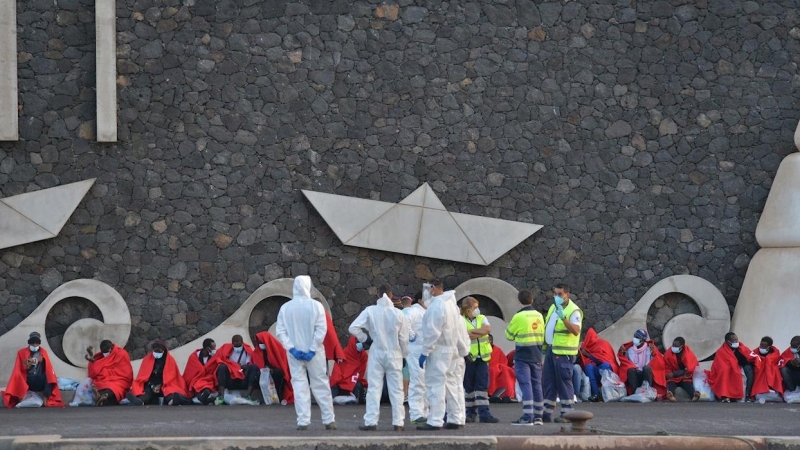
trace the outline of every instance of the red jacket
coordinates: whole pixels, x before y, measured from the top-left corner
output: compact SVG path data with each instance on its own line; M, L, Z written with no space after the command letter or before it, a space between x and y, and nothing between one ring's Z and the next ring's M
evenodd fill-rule
M666 374L664 358L660 352L655 347L653 340L647 340L644 345L651 346L654 351L651 357L651 361L648 365L652 369L655 388L659 397L666 395ZM632 346L634 342L630 341L622 345L622 351L618 353L619 363L617 374L623 383L627 381L627 371L632 368L636 369L637 367L633 362L629 360L626 352Z
M112 391L117 401L121 400L131 388L133 379L133 372L130 357L127 351L115 344L112 350L106 358L101 352L94 355L94 361L90 361L88 367L88 375L98 390L109 389Z
M291 383L291 373L288 365L287 352L278 340L267 331L263 331L256 335L257 341L266 345L266 351L259 348L253 349L253 363L263 370L267 365L274 369L279 369L283 374L284 383L283 384L283 398L289 405L294 403L293 389ZM267 361L263 360L266 352Z
M167 350L162 357L166 358L163 371L161 391L164 397L176 393L188 398L184 379L181 375L176 362L170 353ZM145 385L148 381L152 373L155 361L151 351L143 359L138 373L132 384L131 391L134 395L139 396L143 394Z
M681 355L685 369L685 373L683 376L677 377L667 380L677 383L684 381L691 381L693 378L693 373L699 364L695 355L688 345L684 345ZM680 370L677 357L670 347L664 354L665 369L666 373L670 373Z
M717 397L721 397L735 399L740 399L744 397L744 389L741 371L737 358L734 353L734 350L727 343L723 343L716 353L712 365L711 370L706 372L709 384L713 392ZM736 351L742 354L746 358L748 362L754 362L750 349L741 343Z
M751 393L753 397L758 394L768 393L772 390L778 392L782 395L784 391L783 380L780 371L779 363L781 355L776 347L772 346L772 351L765 356L761 355L757 349L751 352L751 357L754 357L754 380Z
M27 367L26 362L31 353L29 347L18 350L13 371L5 389L2 393L4 402L7 408L12 408L23 399L28 391L27 376ZM60 392L58 385L57 377L50 361L48 352L42 347L40 347L40 353L43 359L42 362L48 384L54 384L53 390L51 396L46 399L45 406L50 407L64 407Z
M341 389L348 391L353 391L357 382L361 382L364 387L368 386L365 376L368 360L368 351L363 351L359 352L356 347L358 342L355 336L351 336L344 350L344 360L334 364L330 379L330 387L337 386Z

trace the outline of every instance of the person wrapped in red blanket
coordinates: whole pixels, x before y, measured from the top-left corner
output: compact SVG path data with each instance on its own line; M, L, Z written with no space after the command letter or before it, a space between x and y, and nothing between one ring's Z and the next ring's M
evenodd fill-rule
M366 371L368 360L368 353L358 341L355 336L351 336L344 350L344 360L335 364L332 371L330 379L330 384L336 405L345 401L335 397L348 397L352 396L354 400L358 401L359 397L363 397L361 390L356 387L360 384L361 388L366 388L368 384L366 377Z
M24 398L29 391L33 392L42 393L45 407L61 407L65 406L62 400L56 375L47 351L41 345L40 333L33 332L29 334L28 346L18 350L13 371L5 389L2 393L4 402L7 408L13 408Z
M779 365L785 388L785 392L794 392L800 385L800 336L794 336L790 342L790 346L782 353L779 361Z
M695 391L693 383L693 375L698 366L698 361L695 355L689 346L685 344L685 339L682 337L678 337L673 340L672 347L667 350L664 355L667 384L667 399L671 402L676 402L675 393L676 389L680 387L688 393L694 403L700 399L700 393Z
M213 385L209 384L198 384L199 391L195 390L195 383L203 374L206 366L216 353L216 344L213 339L207 338L202 342L202 348L196 350L189 356L183 373L183 377L186 383L188 393L193 397L196 397L200 403L206 405L212 403L216 398L216 392Z
M274 383L280 400L284 401L288 404L294 404L294 396L291 381L291 375L289 370L286 351L277 339L267 331L262 331L255 335L253 340L255 347L253 363L261 369L268 368L272 377Z
M779 362L781 358L780 351L773 344L773 338L766 336L761 339L759 349L751 351L751 355L754 359L754 379L751 394L754 397L760 394L767 394L773 391L783 396L784 386L780 371Z
M169 352L166 343L162 340L155 340L151 346L152 350L143 359L137 375L132 384L131 389L126 396L132 406L158 405L163 397L163 404L175 406L191 404L185 385L177 364L175 360Z
M88 375L91 379L95 390L95 406L108 406L115 405L124 398L126 393L131 389L133 378L133 372L130 357L127 351L120 347L115 345L109 340L103 340L100 344L100 353L95 355L93 347L88 347L85 357L88 362Z
M214 402L217 406L224 404L224 390L246 390L246 398L253 403L253 391L259 387L260 371L259 367L253 363L254 355L252 347L244 343L241 335L234 335L231 339L231 343L227 343L218 348L213 357L206 363L202 375L196 376L191 386L192 391L201 393L206 389L216 390L217 396Z
M600 370L609 370L617 373L619 366L612 345L607 341L600 338L594 328L589 328L587 331L579 351L579 362L590 382L591 397L588 399L592 402L598 402L602 400L601 396L600 375Z
M619 367L617 373L621 380L627 384L628 393L631 394L646 381L655 389L659 398L663 397L666 393L665 363L662 355L656 347L653 341L649 339L647 331L639 328L634 334L633 340L622 345L618 351Z
M515 392L516 377L513 368L508 366L508 362L507 355L497 346L493 345L493 336L489 333L489 341L492 346L492 354L489 363L489 385L488 392L490 402L507 401L511 401L511 399L516 399L516 390Z
M716 352L711 370L707 372L707 378L710 386L715 395L720 398L723 403L730 403L732 399L750 399L754 378L754 369L753 364L755 359L752 355L750 349L740 343L738 337L735 333L730 332L725 335L725 342ZM742 370L745 375L745 384L742 379Z

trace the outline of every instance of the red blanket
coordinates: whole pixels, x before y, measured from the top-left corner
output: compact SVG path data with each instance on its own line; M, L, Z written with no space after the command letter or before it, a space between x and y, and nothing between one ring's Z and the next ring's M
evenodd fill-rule
M653 340L647 340L644 345L651 346L654 351L650 362L648 365L652 369L655 388L659 397L666 395L666 377L665 362L661 353L655 347ZM632 340L622 345L622 350L618 353L619 363L617 374L622 382L627 382L627 373L630 368L638 368L633 362L629 360L626 354L627 351L633 344Z
M780 356L780 358L778 364L779 368L782 368L789 364L795 357L795 354L791 351L793 347L789 346Z
M27 376L27 367L26 362L31 353L29 347L18 350L13 371L6 387L6 390L2 392L4 403L7 408L12 408L23 399L28 391ZM47 398L44 406L51 407L64 407L60 391L58 387L57 377L50 361L48 352L42 347L40 347L40 353L42 357L43 370L45 371L47 384L55 384L51 396Z
M771 346L771 351L768 355L763 356L756 350L750 353L754 360L754 380L751 393L753 397L758 394L768 393L772 390L782 395L784 391L783 380L780 372L779 361L781 358L779 351L775 346Z
M266 351L267 361L264 361L264 355L265 351L258 348L254 350L253 363L260 368L264 368L268 365L274 369L278 369L282 371L284 380L283 387L283 399L289 404L294 404L293 389L291 383L291 375L288 364L287 352L278 340L267 331L263 331L256 335L257 343L264 343L266 347Z
M229 359L233 351L233 344L227 343L218 348L214 356L206 364L201 375L196 376L190 388L193 392L201 392L205 389L216 391L218 385L217 372L218 367L222 364L226 365L229 369L230 379L235 380L244 379L244 375L239 364ZM250 356L250 360L254 361L255 359L252 347L247 344L243 344L244 351Z
M515 387L516 379L514 369L507 366L508 358L499 347L493 345L491 358L489 364L489 370L490 380L488 390L490 397L499 389L504 388L505 390L500 397L516 398Z
M585 368L587 364L595 362L583 353L586 352L603 363L608 363L612 366L612 370L616 372L619 368L613 347L609 342L599 337L593 328L589 328L586 333L579 354L579 359L581 366Z
M130 357L127 351L115 344L108 356L104 357L102 353L98 353L94 355L94 361L90 361L88 367L88 376L98 390L110 389L118 401L124 398L125 394L131 389L133 378L133 372Z
M161 357L166 358L163 373L161 391L164 397L176 393L188 397L184 379L181 375L175 360L168 351ZM143 394L145 385L148 381L152 373L155 362L152 352L145 356L140 367L137 375L132 384L131 391L134 395L139 396Z
M194 390L193 385L197 378L203 375L205 367L199 359L197 355L203 349L197 349L191 353L188 359L183 373L183 377L188 390L192 396L199 394L200 392ZM213 357L210 357L207 362L210 362Z
M717 397L721 397L733 399L742 399L744 396L744 388L741 370L734 352L727 343L723 343L716 353L712 365L711 370L706 372L709 384L713 392ZM736 350L746 357L748 361L753 362L750 349L740 342L740 346Z
M353 391L357 382L361 382L364 387L368 386L365 376L368 359L368 353L364 351L359 352L356 347L357 342L356 336L351 336L344 350L344 361L335 363L330 378L330 387L337 386L342 390Z
M323 343L326 355L326 360L332 360L337 361L345 359L345 354L341 346L334 324L330 315L326 314L327 324L327 333L324 339Z
M684 345L683 349L681 353L682 361L685 367L685 374L680 377L674 377L668 380L677 383L684 381L691 381L693 378L693 373L699 364L695 354L693 352L688 345ZM670 347L664 354L665 369L666 373L670 373L680 370L677 357Z
M514 359L516 351L514 350L513 350L509 352L507 356L507 365L513 369L515 364Z

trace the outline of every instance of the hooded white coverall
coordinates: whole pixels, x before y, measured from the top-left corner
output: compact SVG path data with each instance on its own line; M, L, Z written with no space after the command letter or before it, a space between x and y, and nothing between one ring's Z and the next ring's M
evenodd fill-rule
M295 406L298 427L310 425L311 407L311 400L309 388L309 380L316 401L320 408L323 424L328 424L335 421L332 398L327 371L326 357L323 342L327 332L327 321L323 305L311 297L311 279L307 276L299 276L294 279L293 298L281 306L278 315L276 327L276 336L286 350L295 398ZM316 355L309 361L300 361L287 352L293 348L303 352L314 351Z
M430 407L427 423L435 427L442 427L444 415L446 411L448 423L463 425L466 418L463 382L465 367L464 359L469 353L470 343L465 321L463 319L456 304L455 291L448 291L433 298L423 318L423 354L427 355L425 378L427 385L427 396Z
M403 385L402 360L408 353L409 328L405 315L393 305L391 300L384 294L374 306L369 306L354 320L348 330L362 343L368 339L367 332L372 339L367 365L367 379L368 385L364 423L368 426L377 425L380 413L380 404L383 388L383 380L385 374L392 410L392 423L396 426L404 426L405 410L403 403Z
M403 310L409 320L410 336L414 341L409 343L409 353L407 359L407 365L409 372L408 405L411 420L428 417L428 405L426 397L425 374L425 370L419 367L418 361L423 349L423 333L422 323L423 317L426 311L419 303Z

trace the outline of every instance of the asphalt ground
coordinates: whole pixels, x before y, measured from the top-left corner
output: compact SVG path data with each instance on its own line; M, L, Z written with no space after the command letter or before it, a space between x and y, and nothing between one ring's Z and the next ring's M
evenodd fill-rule
M406 420L406 431L392 432L389 405L382 405L378 432L364 432L357 429L362 424L365 407L361 405L335 406L337 431L326 431L321 423L318 408L312 407L312 423L308 431L296 431L296 418L293 406L148 406L80 407L0 410L0 436L40 435L59 435L65 438L100 438L250 436L318 437L323 436L446 436L501 436L550 435L560 433L562 424L546 424L542 426L514 426L509 423L521 415L521 404L491 404L492 413L501 420L498 424L467 424L464 430L418 431ZM617 403L583 403L576 405L578 409L592 412L595 417L587 424L601 433L626 435L655 434L713 436L800 436L800 405L774 404L667 403L661 402L645 404Z

